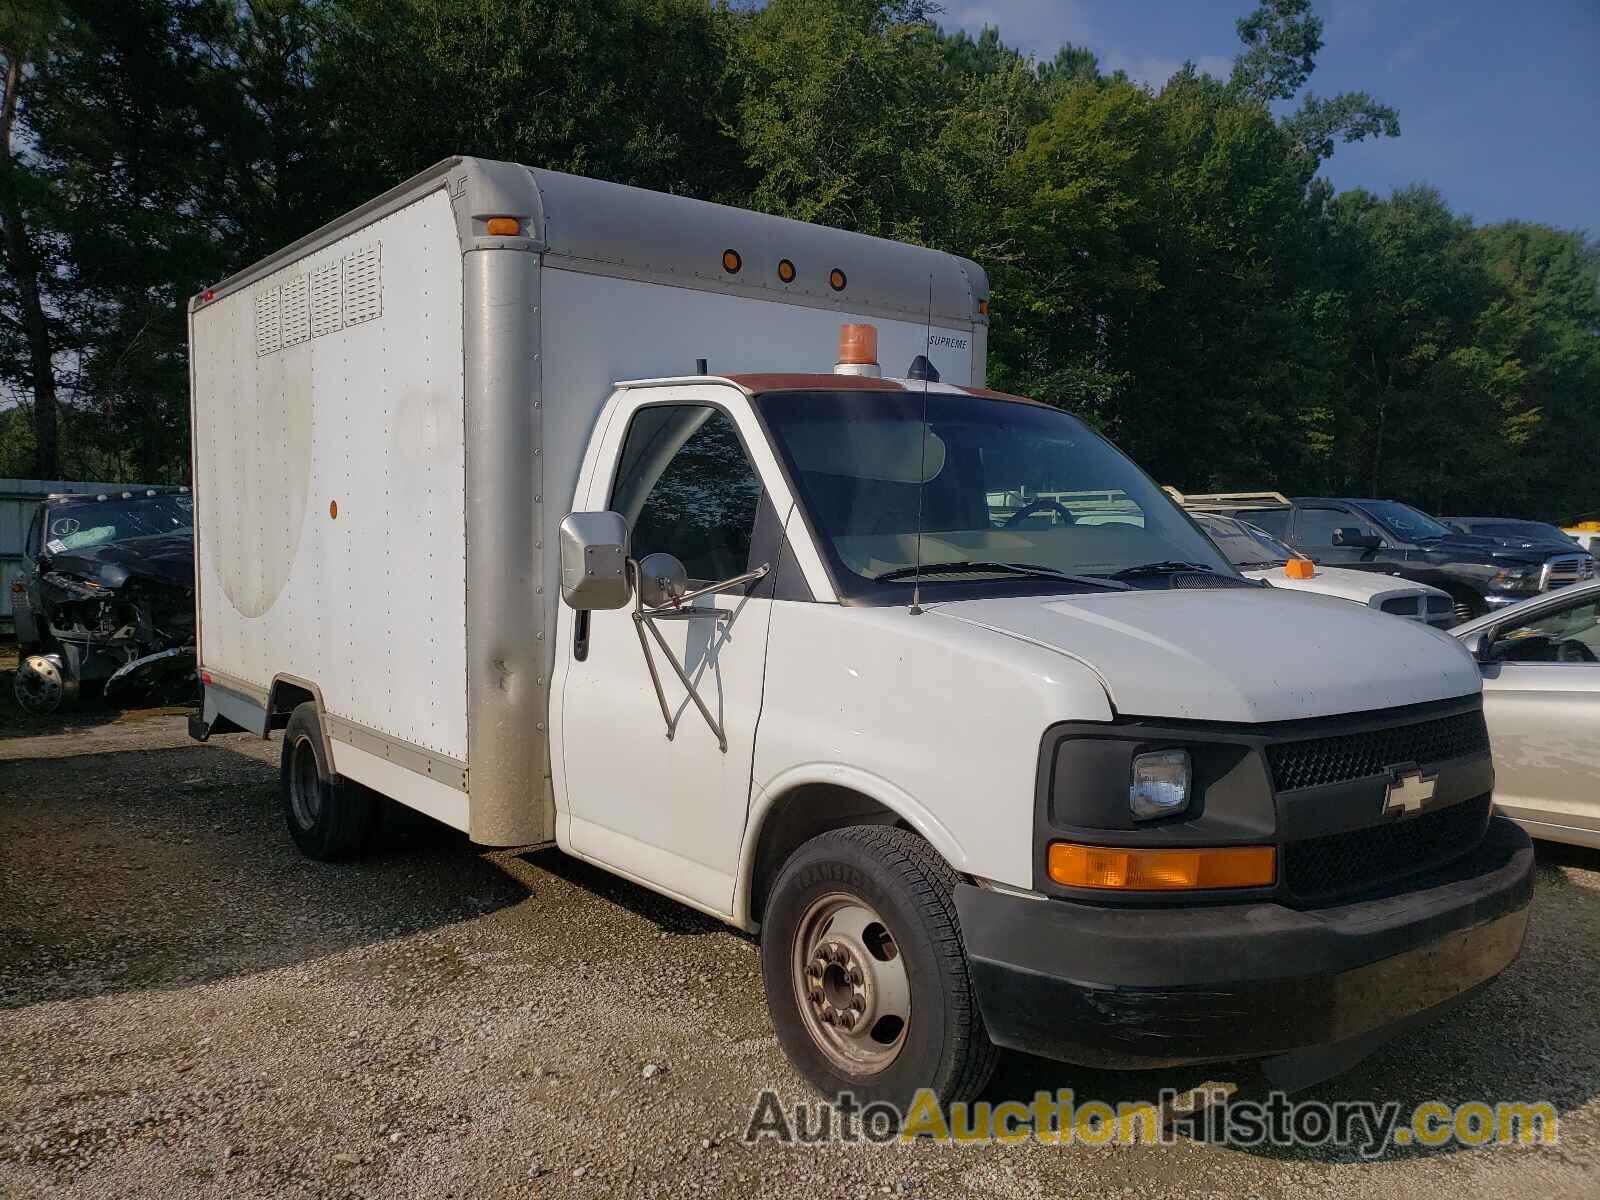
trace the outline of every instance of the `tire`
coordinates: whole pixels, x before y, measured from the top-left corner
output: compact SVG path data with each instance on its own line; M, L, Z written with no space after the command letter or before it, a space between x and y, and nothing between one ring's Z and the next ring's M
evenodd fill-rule
M302 852L314 860L331 861L357 856L366 849L376 831L379 815L375 797L364 789L341 781L330 769L315 703L305 702L295 708L285 728L280 763L280 799L289 833Z
M958 876L926 842L908 831L885 826L857 826L827 832L803 844L784 864L769 896L761 934L762 969L769 1010L781 1045L802 1074L830 1099L849 1091L862 1105L885 1101L905 1112L919 1088L931 1088L940 1102L974 1099L992 1075L1000 1053L989 1040L974 995L953 897ZM897 1030L893 1021L901 1007L907 1010Z

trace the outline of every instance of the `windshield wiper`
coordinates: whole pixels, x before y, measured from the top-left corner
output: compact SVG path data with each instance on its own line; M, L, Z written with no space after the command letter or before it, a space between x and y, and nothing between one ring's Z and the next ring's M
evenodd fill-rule
M885 582L912 577L917 575L967 573L997 573L1063 581L1105 589L1122 590L1126 587L1110 578L1069 574L1042 565L988 561L954 560L896 568L871 577L874 582Z
M1213 568L1198 564L1179 560L1169 560L1139 565L1123 569L1109 574L1110 579L1118 580L1193 571L1211 574L1217 573Z

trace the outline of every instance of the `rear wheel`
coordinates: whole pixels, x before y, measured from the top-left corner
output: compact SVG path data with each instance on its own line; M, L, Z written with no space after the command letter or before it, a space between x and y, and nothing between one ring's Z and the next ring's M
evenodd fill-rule
M781 1045L806 1078L831 1098L849 1091L864 1105L883 1100L905 1108L919 1088L929 1087L941 1101L972 1099L988 1081L999 1055L985 1032L972 989L952 895L958 877L925 841L906 831L879 825L832 830L804 844L789 858L775 882L762 928L762 965L768 1004Z
M289 833L301 851L313 859L328 861L355 856L365 849L377 827L379 811L374 797L364 789L341 781L329 765L315 703L307 702L296 707L284 731L280 765L280 797Z

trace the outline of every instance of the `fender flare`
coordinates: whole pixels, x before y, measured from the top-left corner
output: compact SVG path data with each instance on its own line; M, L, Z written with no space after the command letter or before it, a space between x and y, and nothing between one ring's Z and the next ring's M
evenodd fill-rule
M968 874L968 855L949 829L921 802L891 781L856 767L830 762L810 762L789 767L763 785L753 787L750 809L738 864L733 901L733 922L748 932L755 932L760 925L751 918L751 897L757 854L767 820L791 792L804 785L823 784L847 789L877 802L900 818L933 847L957 873Z

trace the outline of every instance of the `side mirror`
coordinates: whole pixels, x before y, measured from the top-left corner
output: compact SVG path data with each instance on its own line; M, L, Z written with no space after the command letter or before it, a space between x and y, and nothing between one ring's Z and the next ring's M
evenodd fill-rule
M685 566L679 559L669 553L655 552L644 557L638 564L640 597L645 606L654 610L674 603L688 592L688 580Z
M1486 629L1475 632L1464 640L1463 645L1478 663L1484 664L1496 661L1497 657L1493 630Z
M620 609L632 599L632 587L627 568L629 532L626 520L617 512L598 512L572 513L562 520L559 530L562 598L568 606L578 611Z
M1357 527L1340 527L1333 530L1332 541L1334 546L1368 549L1377 549L1381 544L1381 538L1374 534L1363 534Z

